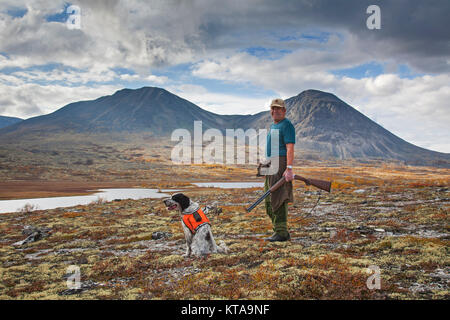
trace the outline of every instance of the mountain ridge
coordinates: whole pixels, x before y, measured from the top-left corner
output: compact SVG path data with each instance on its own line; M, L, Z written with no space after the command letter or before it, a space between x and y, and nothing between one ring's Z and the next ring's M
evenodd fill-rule
M50 134L57 135L61 132L96 133L105 132L133 132L150 134L155 137L168 137L173 130L181 128L193 131L193 122L201 119L203 129L216 128L223 132L228 128L257 129L268 128L272 122L269 110L250 115L221 115L205 110L189 101L162 88L154 87L143 87L138 89L121 89L110 95L100 97L94 100L73 102L49 114L31 118L0 129L0 139L17 138L31 134ZM296 129L297 147L306 152L310 150L318 153L325 157L333 157L341 159L368 158L393 159L405 161L414 164L437 162L450 163L450 154L425 149L414 145L393 134L366 116L331 93L309 89L285 100L287 109L286 117L293 123Z
M0 117L0 128L1 128L20 122L24 120L22 119L17 117L1 116Z

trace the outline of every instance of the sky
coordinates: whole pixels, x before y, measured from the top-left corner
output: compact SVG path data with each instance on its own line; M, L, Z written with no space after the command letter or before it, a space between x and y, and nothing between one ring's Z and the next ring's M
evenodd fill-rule
M0 115L26 118L50 113L73 101L88 100L111 94L122 88L161 87L188 100L209 111L221 114L253 114L267 109L272 98L279 97L287 99L309 89L331 92L388 130L407 141L424 148L450 153L450 12L450 0L415 1L315 0L270 1L262 0L191 0L127 0L68 1L48 0L0 0ZM367 10L370 5L377 5L380 13L378 21L373 11ZM375 22L379 21L379 28L368 28ZM79 7L79 11L72 11L71 6Z

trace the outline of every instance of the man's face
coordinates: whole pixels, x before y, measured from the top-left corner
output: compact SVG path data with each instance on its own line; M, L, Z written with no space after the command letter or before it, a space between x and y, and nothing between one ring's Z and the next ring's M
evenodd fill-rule
M277 107L272 107L271 110L271 115L275 123L277 123L281 121L285 118L286 110L285 108Z

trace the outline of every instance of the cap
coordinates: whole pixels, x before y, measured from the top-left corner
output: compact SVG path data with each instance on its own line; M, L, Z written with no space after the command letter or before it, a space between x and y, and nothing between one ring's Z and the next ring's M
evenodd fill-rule
M277 99L273 99L270 106L271 110L272 108L273 107L279 107L284 108L286 109L284 100L280 98L275 98Z

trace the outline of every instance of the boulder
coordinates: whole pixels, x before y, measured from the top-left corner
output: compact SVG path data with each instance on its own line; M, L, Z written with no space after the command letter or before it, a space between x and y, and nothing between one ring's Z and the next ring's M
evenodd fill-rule
M172 236L173 235L169 232L164 232L156 231L158 232L153 232L152 234L152 238L153 240L157 240L165 238L168 238Z
M219 207L214 204L212 205L208 205L203 208L202 207L202 211L206 214L218 214L222 213L222 208Z
M32 226L29 225L25 226L22 232L23 235L27 236L27 238L23 240L13 243L13 246L17 246L19 247L32 242L38 241L44 238L49 236L50 232L50 229L46 228L39 228Z
M89 280L81 282L81 287L78 289L67 289L62 291L58 293L58 295L63 296L77 294L79 294L87 290L92 289L98 286L99 284L93 281ZM67 275L65 275L64 278L67 278Z

